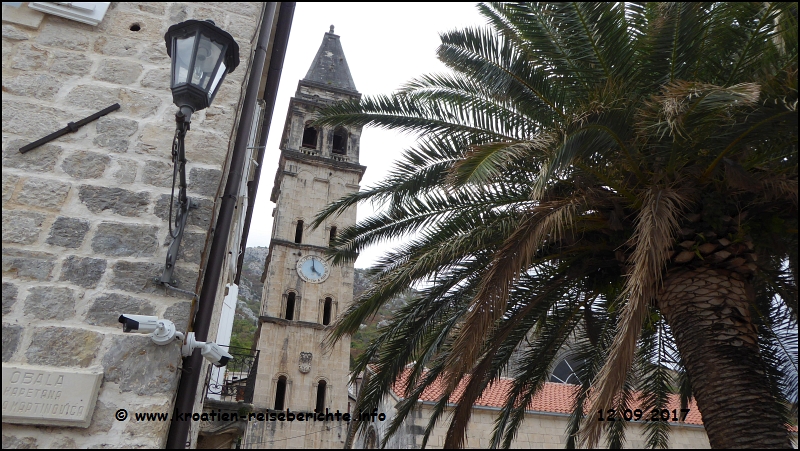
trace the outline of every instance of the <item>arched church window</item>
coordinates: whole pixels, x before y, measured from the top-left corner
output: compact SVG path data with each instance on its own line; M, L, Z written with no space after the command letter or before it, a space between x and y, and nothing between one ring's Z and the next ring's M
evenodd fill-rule
M296 228L295 238L294 242L298 244L302 243L303 229L304 223L302 220L298 220Z
M286 306L285 319L289 320L293 320L296 300L296 295L294 292L290 292L287 296Z
M368 430L365 442L365 449L377 449L377 434L374 427L370 426L369 430Z
M302 147L306 148L317 149L317 138L318 134L317 129L311 126L311 122L307 122L304 129L302 143Z
M578 385L582 383L581 382L577 375L578 370L580 369L581 363L570 358L565 358L554 368L550 378L550 382Z
M276 392L275 397L274 410L284 410L285 398L286 396L287 380L285 376L279 376L276 386Z
M329 325L331 321L332 311L332 300L330 297L326 297L324 303L323 307L323 311L322 324L325 325Z
M347 153L346 146L347 148L347 132L343 127L339 127L334 131L332 149L333 153L343 155Z
M329 241L329 246L332 246L335 240L337 231L337 227L333 226L330 230Z
M318 383L317 387L316 406L315 411L318 413L324 413L325 409L325 405L327 382L321 379Z

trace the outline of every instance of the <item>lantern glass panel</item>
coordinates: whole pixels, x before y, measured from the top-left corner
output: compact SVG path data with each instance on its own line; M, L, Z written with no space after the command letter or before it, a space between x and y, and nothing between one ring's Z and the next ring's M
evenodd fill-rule
M227 68L223 60L222 61L218 70L216 74L209 90L208 91L208 97L210 102L213 96L216 91L218 85L223 76L226 72Z
M192 79L192 83L204 90L207 90L210 82L214 76L214 70L224 49L223 46L210 40L207 36L201 35L198 46Z
M190 66L193 47L194 46L195 36L194 35L182 38L177 38L176 41L175 58L174 56L175 65L173 86L189 82L187 81Z

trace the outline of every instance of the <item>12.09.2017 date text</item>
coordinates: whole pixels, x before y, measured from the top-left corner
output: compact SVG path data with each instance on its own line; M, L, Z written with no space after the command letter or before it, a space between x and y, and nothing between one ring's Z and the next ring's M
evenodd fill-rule
M684 421L691 409L674 409L670 411L669 409L654 409L648 414L640 409L628 409L620 410L612 409L602 410L598 410L598 421L671 421L675 422L680 421ZM680 419L677 417L680 410Z

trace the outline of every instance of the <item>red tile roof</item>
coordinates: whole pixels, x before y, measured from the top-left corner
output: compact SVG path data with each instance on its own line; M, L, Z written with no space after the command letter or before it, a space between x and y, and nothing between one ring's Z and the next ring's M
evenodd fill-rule
M558 413L568 414L572 413L573 398L579 387L574 385L547 382L544 386L533 398L528 409L535 412ZM502 378L487 388L474 404L475 406L496 407L504 407L507 394L512 387L513 380L509 378ZM423 391L420 400L424 401L437 402L445 393L445 384L438 378L434 383ZM407 367L392 387L393 392L400 397L404 397L411 369ZM684 423L698 425L702 425L702 418L694 400L687 406L690 410ZM466 379L461 381L450 398L450 403L456 403L462 395L467 383ZM680 413L680 403L678 395L670 395L668 404L663 407L671 411L676 408ZM641 403L635 400L632 409L640 407ZM651 414L645 413L642 418L649 418Z

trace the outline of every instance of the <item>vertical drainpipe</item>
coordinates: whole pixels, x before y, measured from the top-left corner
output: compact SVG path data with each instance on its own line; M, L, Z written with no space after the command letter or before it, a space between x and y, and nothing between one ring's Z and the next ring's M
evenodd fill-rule
M295 2L285 2L281 4L273 45L273 49L263 98L266 102L261 131L258 141L258 152L256 160L257 164L253 179L248 185L248 205L240 245L237 267L234 283L239 285L243 266L247 240L252 219L253 211L262 168L271 121L273 116L275 103L291 26L295 7Z
M198 311L194 318L193 327L197 341L207 341L211 321L225 258L239 187L242 181L244 162L249 153L247 146L260 84L263 72L277 5L277 2L267 2L261 20L259 35L252 62L228 175L218 215L198 303ZM199 350L195 349L192 355L183 359L182 374L177 392L173 417L166 444L167 449L185 449L191 422L184 416L192 414L203 362ZM182 418L181 422L175 418Z

